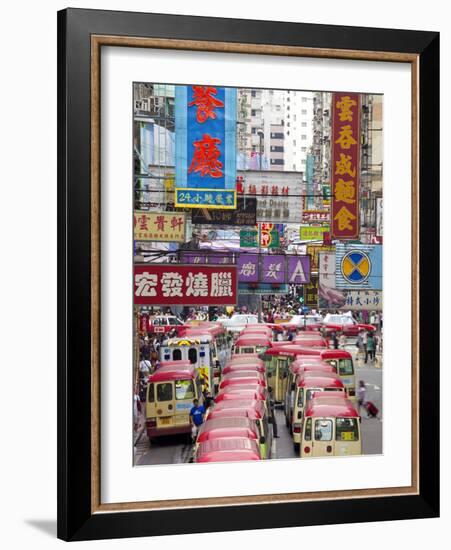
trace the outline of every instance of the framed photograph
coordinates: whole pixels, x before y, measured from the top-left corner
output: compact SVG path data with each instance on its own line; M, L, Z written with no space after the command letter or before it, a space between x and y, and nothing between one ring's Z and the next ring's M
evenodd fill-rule
M439 515L438 178L439 138L439 34L431 32L69 9L58 13L58 188L59 198L58 536L65 541L435 517Z

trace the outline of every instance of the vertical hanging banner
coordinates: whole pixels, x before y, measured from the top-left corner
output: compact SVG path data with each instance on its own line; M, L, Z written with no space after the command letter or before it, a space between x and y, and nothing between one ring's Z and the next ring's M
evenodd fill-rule
M184 208L209 208L236 209L236 89L194 85L192 86L176 86L175 103L176 141L176 176L175 205Z
M351 93L334 93L332 98L333 106L332 131L332 167L331 174L332 190L331 213L331 234L334 239L355 239L359 237L359 187L360 165L360 99L359 94Z

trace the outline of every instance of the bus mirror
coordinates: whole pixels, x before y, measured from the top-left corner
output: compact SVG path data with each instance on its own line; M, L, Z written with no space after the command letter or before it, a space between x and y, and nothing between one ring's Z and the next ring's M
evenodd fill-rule
M295 391L295 383L292 383L291 386L291 391Z
M259 439L259 443L261 444L265 444L266 440L265 436L261 436Z
M299 411L297 417L298 419L302 419L302 411Z

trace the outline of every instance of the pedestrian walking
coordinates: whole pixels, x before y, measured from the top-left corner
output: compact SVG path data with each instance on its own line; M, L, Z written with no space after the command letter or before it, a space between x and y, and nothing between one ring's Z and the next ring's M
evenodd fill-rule
M273 436L274 438L278 438L278 432L276 419L275 414L275 400L274 400L272 387L268 387L268 392L270 409L271 421L273 428Z
M357 391L358 403L358 409L359 415L361 410L362 405L364 408L365 404L366 390L365 382L362 380L359 381L359 386Z
M337 333L334 331L332 334L332 339L333 347L334 349L338 349L339 345L338 336L337 338Z
M191 433L192 443L195 443L200 428L204 421L205 413L206 411L204 406L199 404L198 399L193 399L193 406L190 411L189 416L191 428Z
M363 352L365 356L365 365L367 362L368 357L367 352L367 345L368 335L367 331L362 331L362 344Z
M374 336L372 333L368 333L367 338L367 345L366 352L365 363L367 363L369 358L371 362L373 362L375 358L375 348L376 344Z
M141 377L147 380L150 374L152 369L152 365L150 359L145 359L142 355L141 360L139 365L139 369Z

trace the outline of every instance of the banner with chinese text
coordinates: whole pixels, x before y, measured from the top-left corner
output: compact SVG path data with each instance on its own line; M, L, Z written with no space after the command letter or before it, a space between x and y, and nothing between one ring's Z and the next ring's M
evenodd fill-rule
M358 93L332 93L332 154L331 177L332 190L331 213L331 234L334 239L356 239L359 235L359 186L360 164L360 98Z
M185 242L185 213L178 213L174 212L170 213L147 212L135 211L134 216L134 240L139 241L181 242Z
M230 266L162 264L149 264L134 267L134 303L140 305L236 305L237 301L237 271L235 266Z
M236 90L232 88L194 85L192 86L176 86L175 103L176 135L176 188L192 191L198 189L205 191L212 190L234 190L236 182ZM199 201L194 206L207 208L212 206L210 202L203 202ZM206 197L201 193L198 197ZM212 204L218 206L216 202Z
M240 283L279 284L307 284L310 280L310 256L304 255L253 254L245 253L239 256L237 265L238 269L238 279Z
M382 311L383 300L382 299L382 291L366 290L355 290L353 291L349 290L344 292L345 296L344 304L337 309L356 311Z

